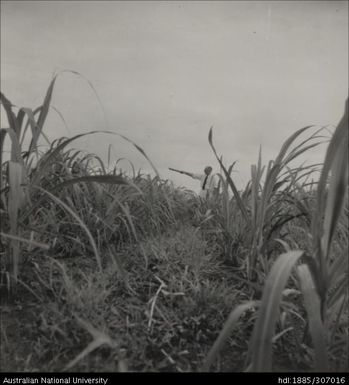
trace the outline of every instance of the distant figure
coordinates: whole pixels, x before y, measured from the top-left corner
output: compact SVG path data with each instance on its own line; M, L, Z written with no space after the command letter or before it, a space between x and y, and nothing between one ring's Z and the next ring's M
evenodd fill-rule
M71 172L74 177L81 176L82 170L81 163L77 162L79 161L74 161L74 162L71 168Z
M217 178L212 174L212 168L211 166L207 166L204 170L204 174L197 174L170 168L169 169L176 172L187 175L194 179L200 180L200 189L199 194L200 198L205 199L211 199L215 197L216 194L217 196L218 191L217 182Z

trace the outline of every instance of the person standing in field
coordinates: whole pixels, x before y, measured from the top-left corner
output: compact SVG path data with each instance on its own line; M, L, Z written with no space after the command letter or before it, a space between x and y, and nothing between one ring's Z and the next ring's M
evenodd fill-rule
M212 174L212 166L206 166L203 174L197 174L189 172L177 170L169 167L170 170L184 174L192 178L200 181L200 190L198 195L203 199L211 199L218 195L218 185L216 176Z

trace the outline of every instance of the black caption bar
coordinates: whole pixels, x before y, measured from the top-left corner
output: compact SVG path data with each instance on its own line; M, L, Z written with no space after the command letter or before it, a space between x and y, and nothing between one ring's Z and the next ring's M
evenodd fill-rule
M262 380L271 385L275 384L280 385L323 385L327 384L340 385L349 385L349 373L133 373L129 373L0 373L0 385L13 385L17 384L26 385L89 385L110 385L114 383L125 384L129 381L151 381L152 385L157 384L165 385L176 384L182 385L207 384L211 384L215 381L231 385L233 381L237 381L238 384L243 381L259 384Z

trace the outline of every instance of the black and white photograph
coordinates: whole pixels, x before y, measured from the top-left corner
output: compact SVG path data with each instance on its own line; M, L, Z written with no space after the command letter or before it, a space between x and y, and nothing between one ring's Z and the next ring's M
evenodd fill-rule
M214 382L211 373L247 376L257 373L280 374L269 384L345 384L349 382L348 199L348 1L275 1L169 1L19 1L1 0L0 259L0 369L1 384L110 384L112 374L129 373L193 373Z

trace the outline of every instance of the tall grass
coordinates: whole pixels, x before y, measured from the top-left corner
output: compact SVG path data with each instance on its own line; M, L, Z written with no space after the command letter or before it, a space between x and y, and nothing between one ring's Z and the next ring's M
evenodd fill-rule
M248 246L248 256L246 260L249 280L257 281L257 264L259 270L264 268L258 263L266 260L271 238L277 238L278 230L288 222L300 215L291 205L288 209L285 203L293 193L299 180L314 172L314 166L302 167L291 167L289 164L305 152L323 143L323 137L319 135L321 129L316 131L298 144L293 143L312 126L308 126L297 131L287 139L274 161L270 161L267 167L262 166L262 154L260 149L257 165L251 165L251 179L242 193L238 192L231 175L231 170L227 170L218 156L213 144L213 132L211 127L209 134L209 142L224 173L226 180L225 184L231 188L234 198L231 206L235 206L241 211L241 216L244 221L240 227L241 231L240 238L245 234L245 242ZM229 204L225 203L222 216L229 217ZM230 232L229 227L224 223L224 232ZM264 183L261 182L264 176ZM236 209L232 211L236 214Z
M14 288L24 275L23 262L41 252L50 263L49 273L44 275L43 266L35 265L38 281L58 302L62 294L71 308L100 309L110 294L107 287L115 271L128 296L134 297L130 302L145 301L147 333L156 333L160 323L162 336L168 338L167 304L192 309L194 298L202 312L209 312L212 321L218 296L216 288L208 278L214 276L221 291L234 298L235 305L221 330L210 341L211 347L201 368L206 372L213 367L233 331L238 331L246 320L254 327L245 353L245 371L273 371L273 353L297 326L288 322L288 317L293 314L307 323L299 348L311 352L313 369L319 371L335 370L334 359L345 351L348 308L348 207L346 200L348 189L348 106L329 143L323 165L292 166L299 156L325 142L321 129L309 134L312 127L305 127L297 131L286 140L276 158L264 166L260 148L257 164L251 166L251 179L242 191L238 191L233 179L235 163L226 168L214 147L212 127L208 139L222 171L219 175L221 191L217 199L203 202L186 190L175 188L170 181L162 180L155 166L141 147L121 134L108 131L94 131L50 142L43 131L58 74L54 75L42 104L37 109L17 108L1 93L1 104L7 116L8 126L0 130L1 186L1 238L5 246L6 266L2 268L11 278ZM73 142L86 135L96 135L101 133L116 136L132 144L148 161L155 173L155 178L134 170L131 176L117 170L118 160L111 171L109 146L107 167L98 156L69 148ZM119 350L114 339L74 313L74 322L88 332L93 339L76 353L65 365L65 371L75 367L101 346ZM74 281L57 258L78 257L92 266L92 275L88 276L79 268L79 284ZM4 162L4 145L6 139L11 143L10 159ZM62 288L55 287L53 272L58 267ZM38 150L40 139L49 143L45 151ZM321 169L319 182L308 181ZM195 322L205 325L205 314L201 314ZM217 271L230 281L221 283ZM153 242L166 237L164 246ZM41 302L43 297L27 286ZM79 288L82 279L87 289ZM290 293L298 294L298 300L293 299ZM175 362L166 351L167 360ZM207 309L207 297L212 308ZM217 319L224 319L220 312Z
M335 332L329 319L339 319L348 312L348 257L348 234L346 233L340 253L331 254L336 231L344 214L345 200L348 190L348 101L347 101L344 115L337 127L328 146L317 190L316 204L311 215L312 219L311 232L308 236L312 239L313 247L309 254L301 250L289 251L278 257L267 276L250 344L251 363L248 369L254 371L272 371L272 362L273 338L283 291L296 265L298 284L302 292L309 323L309 330L314 350L314 369L320 372L330 370L330 352L334 341L329 336ZM294 134L285 142L276 160L268 165L264 186L260 188L260 182L263 171L260 155L258 165L252 167L252 177L249 186L251 199L250 210L239 194L230 176L219 159L212 144L212 130L209 135L209 141L223 170L245 220L250 223L250 231L252 235L251 250L248 256L248 277L252 279L251 272L259 273L256 269L257 258L268 260L268 255L263 254L265 234L265 229L281 207L281 199L295 190L295 178L288 176L300 174L296 168L278 178L282 169L292 160L305 151L319 144L319 142L309 144L311 140L318 138L317 133L297 146L286 156L287 150L293 141L309 127L305 127ZM203 369L208 370L213 363L216 356L229 337L229 332L235 325L242 310L255 304L252 302L234 309L207 357ZM285 186L277 197L277 191L281 186ZM281 242L288 248L287 243Z
M116 246L133 239L140 246L139 237L161 232L180 218L188 215L189 206L183 205L185 192L176 189L167 181L161 180L158 171L142 148L124 135L108 131L94 131L67 138L61 138L50 143L44 133L44 124L49 110L57 74L50 83L42 105L36 109L20 108L17 114L13 111L17 108L1 93L1 103L7 115L9 127L1 129L0 157L3 159L5 139L9 138L11 145L10 161L2 162L1 185L1 199L4 208L2 215L5 220L1 221L1 235L6 245L7 269L16 284L24 251L20 246L28 244L55 252L60 248L62 253L93 252L99 269L102 265L100 252L112 244ZM79 151L68 149L72 142L87 135L95 135L102 133L116 135L130 143L148 160L156 174L155 178L145 177L140 173L130 178L122 173L108 172L102 160L94 155L84 155ZM43 153L39 151L39 141L42 136L50 145L49 149ZM36 228L33 223L47 224ZM23 148L25 142L29 142L28 148ZM80 229L76 228L77 223Z
M101 159L96 156L79 157L81 152L66 149L72 142L84 136L101 133L98 131L80 134L68 139L62 138L55 141L51 144L44 133L44 125L49 111L55 83L59 74L55 74L51 81L42 104L38 108L32 109L24 107L18 109L1 93L0 100L7 117L8 127L1 128L0 145L1 172L0 176L1 186L2 218L0 231L6 246L6 269L10 272L13 282L17 283L22 257L21 244L41 245L45 250L52 246L52 239L47 239L47 245L34 239L41 234L32 229L30 240L25 235L25 227L29 229L33 213L42 213L42 205L48 197L72 215L84 231L88 238L96 258L97 264L101 269L101 262L94 239L85 223L86 211L90 211L90 204L89 197L94 200L94 206L98 212L99 207L107 205L103 201L106 193L113 202L112 206L121 209L122 215L109 208L106 213L99 212L99 220L104 223L104 218L108 222L111 217L118 218L137 241L136 231L128 204L117 198L117 191L108 191L102 186L107 184L120 185L129 185L134 191L128 196L142 195L142 191L130 179L120 175L108 174ZM106 133L116 135L133 144L152 165L156 174L159 174L142 148L123 135L114 132L102 131ZM8 137L11 144L10 159L4 162L4 144ZM39 150L39 141L42 137L50 146L49 150L42 154ZM68 188L72 194L63 199L59 198ZM174 217L168 201L166 215ZM91 161L98 165L97 172L88 165ZM84 174L76 177L75 167L80 171L85 170ZM54 217L56 213L52 212L44 214ZM50 229L43 229L41 233L50 232ZM74 71L67 71L76 75L82 76ZM25 148L25 142L30 144ZM163 194L165 202L167 197ZM59 224L56 228L58 234Z

